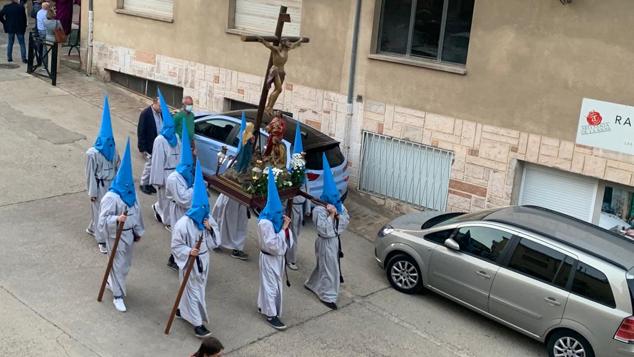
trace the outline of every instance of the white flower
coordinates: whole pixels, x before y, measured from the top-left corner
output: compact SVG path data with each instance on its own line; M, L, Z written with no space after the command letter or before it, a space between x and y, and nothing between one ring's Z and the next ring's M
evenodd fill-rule
M292 156L291 165L291 170L296 170L305 167L305 160L303 159L301 154L295 154Z

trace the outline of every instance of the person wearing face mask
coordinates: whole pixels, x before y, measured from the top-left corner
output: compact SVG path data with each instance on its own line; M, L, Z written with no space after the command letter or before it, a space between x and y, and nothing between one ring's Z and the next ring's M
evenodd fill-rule
M176 132L180 139L182 131L183 126L187 127L187 132L191 141L191 145L193 150L195 148L194 141L194 122L195 116L193 112L193 98L190 96L185 96L182 102L183 106L181 111L174 115L175 126Z
M161 131L163 122L162 117L161 110L158 98L153 98L153 103L142 111L139 118L137 130L138 145L138 149L145 161L145 163L140 180L140 189L143 193L148 194L156 193L156 191L152 185L150 185L151 158L155 137L156 138Z

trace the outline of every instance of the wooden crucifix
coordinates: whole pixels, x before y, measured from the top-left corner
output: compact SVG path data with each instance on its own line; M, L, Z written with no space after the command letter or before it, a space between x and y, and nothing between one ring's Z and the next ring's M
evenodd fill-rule
M284 66L288 59L288 51L298 47L301 43L305 43L309 42L309 38L299 37L282 36L284 23L291 21L290 16L287 12L287 6L281 6L274 36L243 36L241 41L250 42L260 42L271 51L266 72L254 127L254 133L259 133L261 127L263 115L266 111L268 115L273 115L273 107L278 97L282 93L285 76ZM257 146L260 135L255 135L254 149L257 150ZM275 88L269 99L268 93L272 84Z

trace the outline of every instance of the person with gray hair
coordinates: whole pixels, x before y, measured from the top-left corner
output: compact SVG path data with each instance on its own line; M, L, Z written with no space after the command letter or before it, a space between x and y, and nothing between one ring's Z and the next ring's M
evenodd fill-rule
M182 131L184 125L187 129L188 134L191 141L191 145L193 150L195 149L194 140L194 122L195 116L193 112L193 98L190 96L185 96L182 102L183 106L181 111L174 115L176 133L180 138Z
M140 190L144 193L149 195L156 193L156 189L150 184L151 160L153 145L155 139L161 131L163 122L161 110L158 97L154 97L152 103L142 111L139 117L137 129L137 137L138 149L145 161L145 163L140 180Z

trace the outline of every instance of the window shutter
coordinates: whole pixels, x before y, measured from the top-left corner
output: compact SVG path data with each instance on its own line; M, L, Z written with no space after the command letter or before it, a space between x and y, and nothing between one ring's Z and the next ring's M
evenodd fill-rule
M235 0L235 9L234 28L252 33L266 35L273 35L275 30L280 7L283 5L288 7L287 11L290 15L291 19L291 23L285 23L284 28L283 35L290 36L299 36L300 34L302 0Z
M174 0L124 0L124 9L127 10L144 13L165 16L173 17L173 12Z

